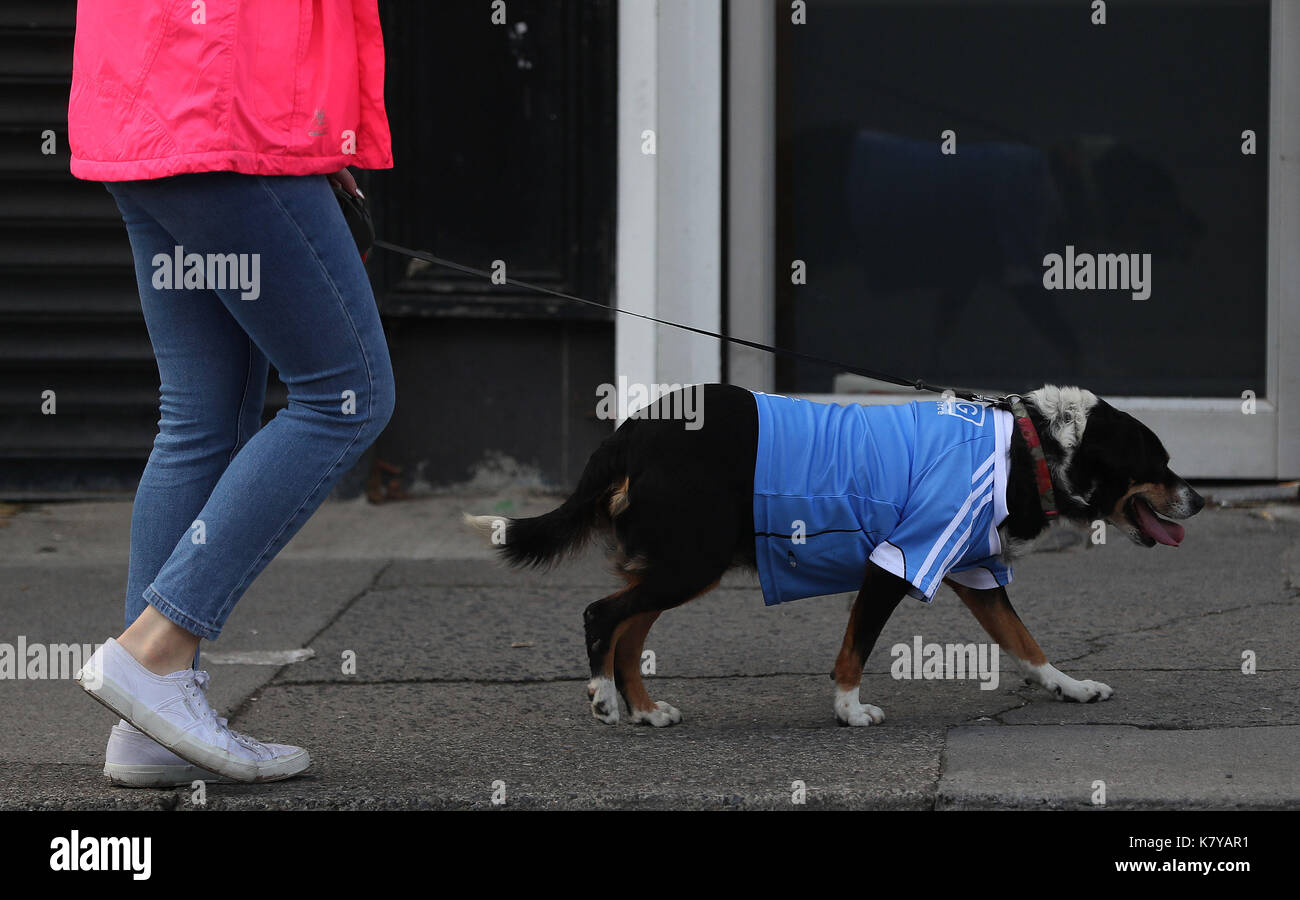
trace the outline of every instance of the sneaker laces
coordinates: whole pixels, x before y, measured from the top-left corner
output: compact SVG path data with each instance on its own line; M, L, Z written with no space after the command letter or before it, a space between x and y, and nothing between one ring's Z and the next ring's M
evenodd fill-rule
M204 720L213 723L218 731L227 735L241 746L263 759L271 759L274 755L271 750L259 741L229 727L227 718L217 716L207 699L206 692L211 680L209 672L205 670L194 670L191 678L186 680L186 684L195 688L191 695L195 701L200 715Z

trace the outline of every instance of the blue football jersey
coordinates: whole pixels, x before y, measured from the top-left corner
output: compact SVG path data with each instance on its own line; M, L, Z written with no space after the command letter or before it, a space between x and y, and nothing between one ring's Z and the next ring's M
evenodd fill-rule
M1006 486L1012 416L1007 412L960 400L925 401L890 406L834 405L756 392L758 435L753 504L758 571L766 604L860 589L869 560L910 582L910 596L929 602L945 577L971 587L988 588L1011 582L1011 567L1002 561L997 527L1007 515Z

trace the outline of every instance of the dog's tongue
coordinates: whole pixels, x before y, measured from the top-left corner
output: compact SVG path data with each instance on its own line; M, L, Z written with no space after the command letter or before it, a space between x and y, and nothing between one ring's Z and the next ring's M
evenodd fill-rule
M1183 527L1174 522L1160 518L1140 496L1136 501L1135 505L1139 526L1144 533L1160 543L1171 546L1178 546L1183 539L1185 533Z

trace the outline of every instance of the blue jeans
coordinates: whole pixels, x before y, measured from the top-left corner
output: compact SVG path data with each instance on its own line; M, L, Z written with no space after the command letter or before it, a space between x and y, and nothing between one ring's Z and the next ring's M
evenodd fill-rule
M389 421L395 400L391 363L375 301L359 254L325 176L269 177L227 173L204 173L106 185L118 204L130 237L143 312L160 374L160 427L134 500L125 619L128 627L148 604L192 634L214 640L247 587L312 514ZM288 389L288 406L259 428L270 360Z

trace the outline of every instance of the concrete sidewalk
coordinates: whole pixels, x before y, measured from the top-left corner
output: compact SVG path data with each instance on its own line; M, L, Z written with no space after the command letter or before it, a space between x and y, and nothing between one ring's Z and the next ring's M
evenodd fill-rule
M979 626L950 592L929 606L906 599L884 630L864 680L863 696L888 714L879 728L837 728L832 717L829 673L847 620L847 597L812 599L767 609L749 576L732 575L715 594L664 615L646 645L657 654L651 693L683 709L684 723L668 729L600 725L587 710L581 610L617 584L593 557L547 575L505 571L459 522L460 511L530 514L553 506L554 497L502 494L490 497L436 497L378 506L357 502L329 502L253 585L217 643L205 645L214 705L251 735L306 745L316 761L306 777L271 785L208 785L207 808L489 808L498 781L510 808L789 808L796 781L804 783L810 808L1086 808L1102 780L1108 806L1151 808L1300 807L1300 599L1300 527L1294 506L1208 510L1190 522L1183 548L1139 549L1116 535L1102 548L1065 532L1056 549L1017 562L1012 601L1054 663L1069 674L1108 682L1116 697L1098 705L1063 704L1021 684L1004 654L999 687L985 692L972 680L893 680L888 649L895 643L983 641ZM107 502L0 507L0 643L97 643L120 630L130 504ZM100 773L111 716L67 680L0 680L0 808L188 808L191 792L113 789ZM242 654L304 649L315 655L291 665L250 664ZM1257 674L1241 673L1246 649L1257 658ZM343 661L355 656L356 673L344 674Z

